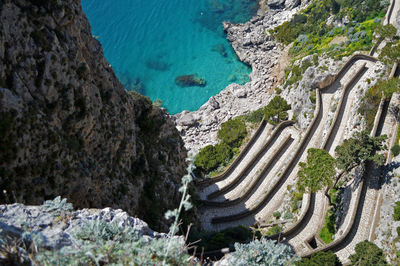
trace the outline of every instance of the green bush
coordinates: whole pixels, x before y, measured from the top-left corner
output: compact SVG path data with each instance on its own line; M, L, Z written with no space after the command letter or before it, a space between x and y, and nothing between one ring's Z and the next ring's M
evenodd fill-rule
M233 156L233 152L231 148L225 143L220 143L216 145L215 146L215 150L216 160L219 165L226 165L230 160Z
M394 156L396 156L400 154L400 146L399 144L395 144L391 149L392 152Z
M382 97L382 93L378 85L375 85L369 89L365 95L362 99L361 104L358 110L358 113L362 115L366 120L366 129L369 133L371 131L373 127L376 114Z
M275 211L273 214L273 216L277 219L279 219L281 217L281 213L279 211Z
M318 266L322 265L327 266L338 266L342 265L338 257L332 251L322 252L320 251L315 253L309 258L303 258L295 263L296 266Z
M284 214L284 219L293 219L293 214L290 212L288 212Z
M288 114L287 111L290 110L291 106L286 102L286 100L279 96L275 96L264 109L264 114L265 118L270 124L275 125L279 124L279 122L288 118Z
M271 236L279 233L282 232L283 228L281 226L277 225L273 226L266 232L267 237L268 236Z
M373 266L387 265L383 251L376 245L366 240L362 242L361 242L356 245L355 250L356 253L351 255L349 258L351 261L351 265L366 266L375 265Z
M400 221L400 201L397 201L395 206L394 209L393 217L395 221Z
M328 210L327 214L325 217L325 222L320 234L321 239L327 244L331 243L333 240L333 236L334 236L336 232L336 228L335 224L336 216L334 212L330 210Z
M214 146L213 145L209 145L200 150L200 151L196 157L194 163L196 167L207 172L211 171L217 168L218 164L218 162L216 156L216 150Z
M248 114L243 115L243 117L244 121L252 123L260 123L264 117L264 108L261 108Z
M240 147L241 144L247 133L246 126L244 122L240 119L235 118L237 119L230 119L222 124L220 129L217 134L218 138L223 142L227 144L231 147Z
M195 166L203 171L207 173L216 169L220 166L226 165L232 158L234 154L232 149L225 143L220 143L214 146L209 145L201 149L194 162Z

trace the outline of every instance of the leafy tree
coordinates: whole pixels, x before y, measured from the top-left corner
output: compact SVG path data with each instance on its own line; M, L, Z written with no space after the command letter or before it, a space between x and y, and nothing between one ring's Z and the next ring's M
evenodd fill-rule
M379 41L385 40L385 39L390 42L393 41L397 34L397 29L391 24L384 25L380 24L376 27L375 32L375 34Z
M281 121L285 119L287 119L288 115L287 111L291 109L291 106L287 103L285 99L284 99L280 96L275 96L264 109L264 115L266 120L270 123L274 125L276 125Z
M362 131L355 134L354 138L347 139L340 145L336 147L335 152L337 157L336 162L337 167L347 173L357 166L361 165L363 163L368 161L376 163L378 165L383 165L385 158L383 154L377 154L376 152L386 149L386 146L383 141L387 138L386 135L375 137L371 137L366 131Z
M382 91L384 95L387 99L390 99L393 93L398 92L400 87L400 80L397 78L392 78L392 79L384 81L379 84Z
M216 145L215 146L215 152L217 163L225 165L233 156L233 152L231 148L225 143L224 144L223 142Z
M242 140L243 140L247 133L246 126L244 122L242 120L238 119L229 119L229 120L222 124L220 129L217 134L218 138L223 142L227 144L231 147L239 147L241 144Z
M301 162L300 165L300 170L298 174L299 178L298 185L299 190L304 191L307 187L312 192L318 191L326 186L331 187L335 176L335 159L325 150L312 148L308 150L307 163Z
M381 60L384 64L389 65L400 60L400 43L396 43L388 42L382 50L379 56L379 60Z
M342 264L337 256L331 251L324 252L320 251L315 253L309 258L303 258L299 261L294 264L297 266L318 266L322 265L327 266L338 266L342 265Z
M398 144L394 145L391 149L391 150L394 156L396 156L400 154L400 145Z
M374 265L374 266L387 265L383 251L376 245L366 240L365 241L358 243L355 248L356 253L351 255L349 258L351 261L351 265L363 266L367 266Z
M297 259L295 255L290 246L280 243L276 244L274 240L269 240L265 239L253 241L248 244L242 244L236 243L235 246L236 251L230 254L232 255L229 261L229 265L244 265L248 266L269 265L275 265L279 266L288 265L292 264Z
M208 145L202 149L196 157L195 161L194 162L195 166L206 172L209 172L217 168L218 164L218 162L216 156L216 151L214 146L212 145Z

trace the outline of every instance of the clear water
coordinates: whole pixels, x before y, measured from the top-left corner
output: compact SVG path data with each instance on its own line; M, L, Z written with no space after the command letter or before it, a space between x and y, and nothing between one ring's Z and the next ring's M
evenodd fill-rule
M240 23L248 21L257 9L257 0L106 0L82 0L84 10L88 17L92 27L92 33L102 43L106 58L113 67L117 75L128 90L135 90L149 97L154 101L160 99L169 112L173 114L186 110L196 110L212 96L223 90L226 86L233 82L243 84L247 82L251 69L239 61L224 34L221 21L229 21ZM195 74L206 81L206 86L179 87L174 80L177 76Z

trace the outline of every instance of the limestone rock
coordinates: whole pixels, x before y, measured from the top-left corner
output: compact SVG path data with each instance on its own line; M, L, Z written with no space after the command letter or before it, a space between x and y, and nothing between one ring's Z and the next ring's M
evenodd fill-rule
M247 94L247 92L243 89L239 89L234 92L236 96L236 97L241 98L246 98Z
M145 236L153 238L165 237L165 234L156 232L150 229L147 223L138 218L131 217L125 212L120 209L113 209L109 208L101 209L89 209L62 211L56 208L49 209L43 205L35 206L28 206L21 204L13 204L9 205L0 205L0 227L2 230L0 234L10 236L19 239L23 238L22 233L28 230L31 234L42 235L44 242L40 244L47 249L59 249L63 247L73 245L74 234L70 234L77 228L87 221L101 220L107 223L114 223L121 227L130 227L141 236Z
M89 23L82 9L80 0L43 1L11 0L0 3L0 103L0 190L8 193L0 193L0 204L15 199L30 204L40 204L45 199L61 195L78 207L92 206L98 208L109 206L126 210L129 214L146 219L156 229L167 230L168 226L163 217L165 210L175 208L180 200L178 190L181 178L186 172L186 153L183 142L172 120L165 111L153 106L149 100L137 93L128 93L116 77L111 66L104 57L101 45L92 35Z
M215 110L215 109L219 109L220 108L220 104L219 103L215 98L215 97L212 96L209 100L209 103L211 107Z
M189 113L185 114L180 120L180 124L184 126L190 127L195 125L197 122L198 121L194 118L193 114Z
M285 0L268 0L268 6L272 8L278 8L282 7L285 3Z
M285 7L291 9L295 8L301 4L301 0L286 0L285 3Z

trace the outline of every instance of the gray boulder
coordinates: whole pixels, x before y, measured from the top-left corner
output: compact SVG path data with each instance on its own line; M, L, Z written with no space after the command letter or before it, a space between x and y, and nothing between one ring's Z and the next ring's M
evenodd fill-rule
M301 1L299 0L286 0L285 5L287 9L291 9L295 8L301 4Z
M165 234L152 231L144 221L130 216L125 212L120 209L115 210L110 208L98 209L85 209L74 211L72 209L62 209L63 203L68 205L58 197L53 201L48 201L51 205L30 206L26 206L22 204L0 205L0 237L19 240L30 241L35 240L35 242L40 241L40 246L52 249L60 249L63 247L73 245L74 234L74 230L80 227L86 222L96 220L101 220L107 223L115 223L121 227L132 227L139 235L154 238L164 237Z
M285 0L268 0L268 6L272 8L280 8L284 6L285 2Z
M194 126L196 125L197 121L193 115L194 114L188 113L183 116L182 117L179 121L179 122L181 125L189 127Z

